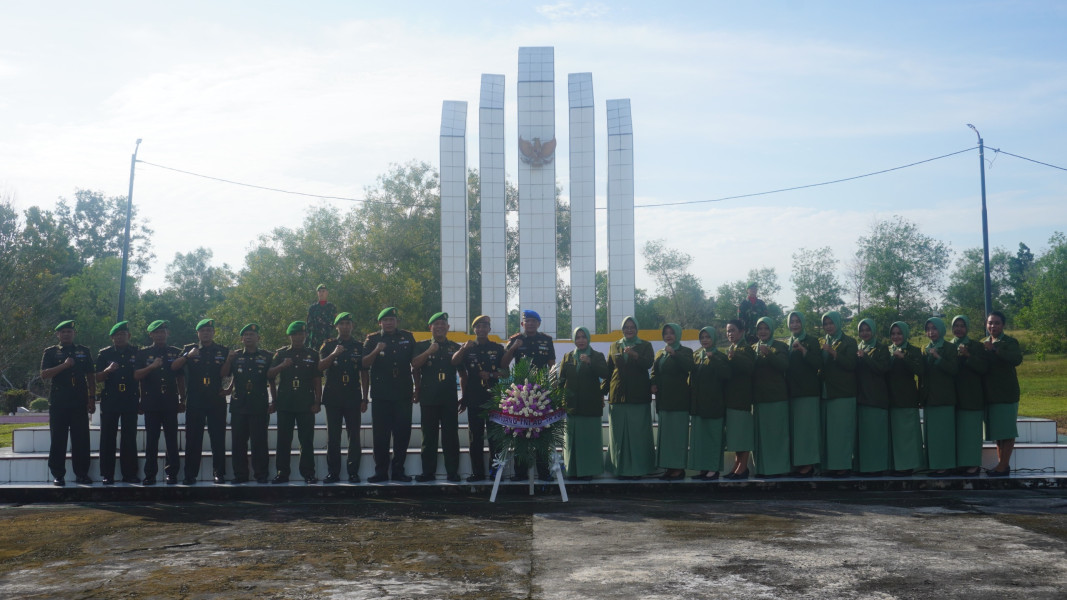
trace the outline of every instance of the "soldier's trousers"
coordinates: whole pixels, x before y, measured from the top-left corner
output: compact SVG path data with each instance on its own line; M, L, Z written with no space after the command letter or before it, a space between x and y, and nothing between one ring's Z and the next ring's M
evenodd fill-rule
M138 462L136 441L137 435L138 413L134 411L120 412L116 411L106 411L101 413L101 432L99 469L102 477L114 478L115 472L116 448L116 436L120 435L118 444L119 460L120 467L123 478L136 478L138 474Z
M50 445L48 465L54 478L64 478L66 470L67 437L71 442L71 461L75 477L87 477L90 465L89 419L85 404L83 404L75 408L54 408L49 411Z
M468 408L469 450L473 475L477 477L484 477L486 473L485 466L484 452L487 428L496 426L480 416L482 409L481 407ZM489 443L490 465L500 451L497 445L491 441Z
M346 471L349 477L358 475L361 452L359 434L361 422L360 401L350 401L346 400L326 405L327 431L327 465L328 473L332 475L339 475L341 466L341 444L342 424L347 435L348 445Z
M249 476L248 449L251 440L252 473L255 479L264 480L268 477L269 469L268 431L269 415L265 413L259 414L236 414L231 414L231 434L232 466L235 477L240 480L247 480Z
M376 475L388 476L391 472L393 476L405 475L405 461L411 434L412 414L411 393L405 395L373 396L371 401L373 441L373 451ZM393 454L391 462L389 452L391 437L393 445Z
M211 444L213 475L222 476L226 473L225 458L226 404L224 400L202 409L188 410L186 414L185 425L185 478L190 479L199 479L199 474L203 451L203 442L205 423L208 432Z
M297 428L298 439L300 447L299 470L302 477L311 478L315 476L314 441L314 434L315 416L310 410L297 412L278 410L277 415L278 432L277 441L276 468L279 474L288 477L291 470L291 448L294 424Z
M180 458L178 446L177 423L177 411L145 411L145 425L146 429L144 474L146 479L154 479L158 471L158 447L161 428L163 433L166 449L164 472L169 477L177 477L180 467Z
M443 451L445 468L448 475L458 475L459 465L459 448L457 404L453 401L442 405L431 406L421 405L421 429L423 438L421 447L422 473L426 475L435 475L437 468L437 459L438 437L440 431L441 447Z

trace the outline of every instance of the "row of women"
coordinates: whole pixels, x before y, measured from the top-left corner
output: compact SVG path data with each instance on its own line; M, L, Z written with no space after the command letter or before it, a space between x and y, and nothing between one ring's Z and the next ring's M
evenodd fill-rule
M822 316L822 337L806 334L803 314L788 314L789 339L773 339L774 321L766 316L756 322L757 343L747 344L742 321L730 321L724 330L729 345L720 351L715 327L700 329L698 350L681 345L681 327L670 323L662 328L663 349L655 354L650 343L638 337L638 321L628 316L621 325L623 337L612 344L607 357L589 347L589 331L582 327L574 332L575 349L565 355L558 369L568 408L565 456L568 477L588 479L606 470L622 479L635 479L661 471L664 480L683 479L688 471L696 471L695 480L748 479L753 468L760 477L865 476L909 476L925 470L929 476L980 476L983 439L996 440L998 461L987 476L1007 476L1017 430L1019 387L1015 369L1023 360L1018 342L1004 333L1005 316L998 311L988 315L984 340L971 339L969 318L962 315L952 318L950 340L943 319L933 316L925 322L926 345L911 344L908 324L893 322L888 340L878 339L875 321L864 318L857 327L858 340L844 333L841 315L834 310ZM607 456L603 457L601 425L604 394L609 402L609 440ZM651 402L655 402L658 436L653 436ZM724 452L734 453L733 465L724 466Z

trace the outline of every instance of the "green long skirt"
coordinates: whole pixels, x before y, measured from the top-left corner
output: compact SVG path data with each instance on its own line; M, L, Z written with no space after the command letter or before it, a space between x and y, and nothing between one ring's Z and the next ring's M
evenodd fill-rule
M982 463L983 429L984 410L970 410L957 408L955 415L956 437L956 462L958 467L980 467Z
M724 463L724 418L705 418L692 415L690 431L690 446L687 468L693 470L717 472L722 471Z
M775 475L791 472L789 434L790 424L788 399L775 402L759 403L754 404L755 435L756 439L754 460L757 473L764 475Z
M924 436L928 468L932 470L954 469L956 465L955 406L928 406L924 408Z
M751 410L745 411L727 408L725 418L725 427L726 449L732 452L750 451L754 449L754 424Z
M810 397L798 397L790 399L790 439L792 446L792 465L799 466L818 464L820 460L820 442L822 434L820 411L820 399L816 396Z
M856 434L856 397L848 397L822 401L824 420L824 440L825 460L821 463L824 470L849 470L853 467L854 450Z
M890 408L890 426L892 469L900 471L917 470L924 468L924 461L921 422L918 408Z
M617 476L644 476L654 471L655 455L652 427L651 408L649 404L634 404L616 403L609 406L609 447L606 465L608 471Z
M986 422L986 430L985 439L993 441L1018 438L1017 422L1018 414L1018 402L1014 403L993 403L987 404L985 412Z
M687 465L689 422L689 411L657 411L658 427L657 467L667 469L685 469Z
M874 473L889 470L890 438L889 409L863 405L857 405L857 435L856 460L857 470L862 473Z
M571 477L597 476L604 472L604 464L602 440L602 417L568 415L566 423L564 446L564 458L566 466L565 475Z

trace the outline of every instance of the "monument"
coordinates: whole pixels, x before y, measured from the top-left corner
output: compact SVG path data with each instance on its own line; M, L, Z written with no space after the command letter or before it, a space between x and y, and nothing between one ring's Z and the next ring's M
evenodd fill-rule
M468 269L468 233L469 225L467 205L466 120L467 102L445 101L443 105L440 140L441 258L442 310L448 313L451 327L462 332L468 329L469 276Z

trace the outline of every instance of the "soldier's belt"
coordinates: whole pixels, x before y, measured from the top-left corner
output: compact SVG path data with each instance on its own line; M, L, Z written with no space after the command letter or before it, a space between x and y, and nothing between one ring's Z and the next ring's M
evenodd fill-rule
M205 386L209 386L211 383L211 378L209 377L204 377L203 380L203 385Z
M120 383L119 385L118 383L118 391L121 392L125 392L126 390L126 386L124 383Z

